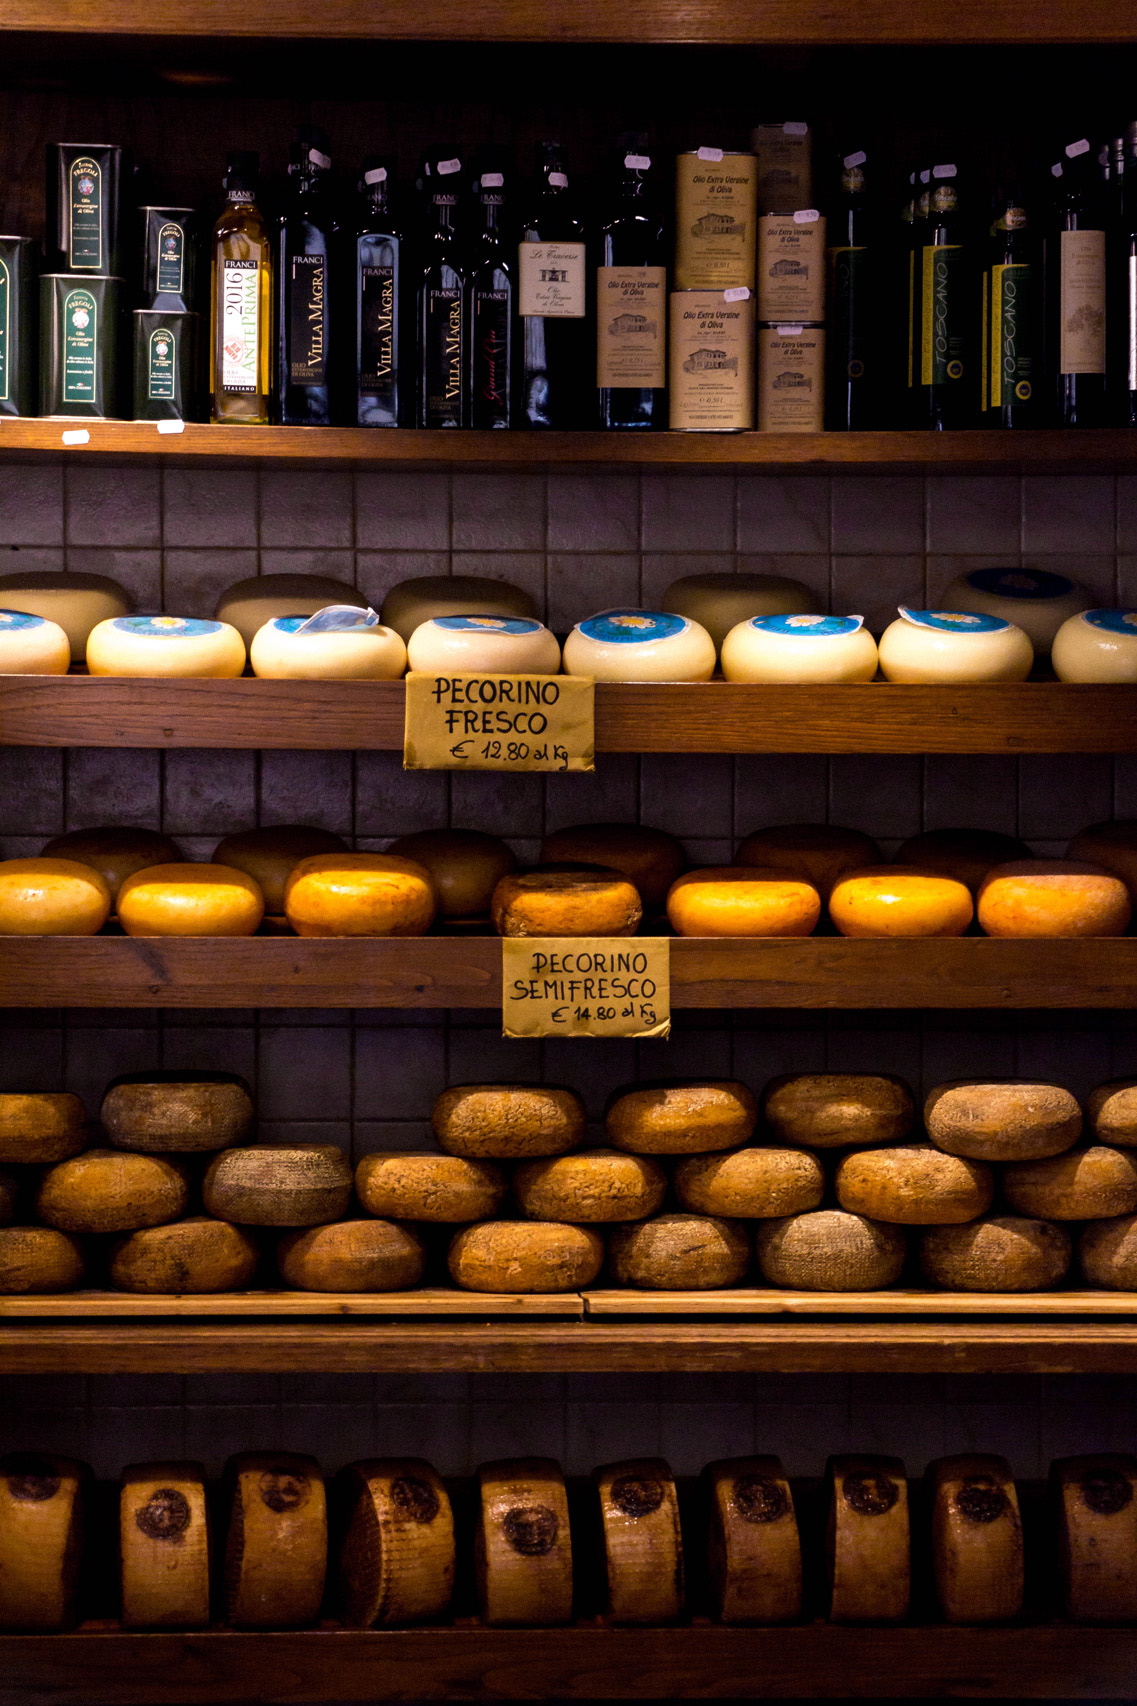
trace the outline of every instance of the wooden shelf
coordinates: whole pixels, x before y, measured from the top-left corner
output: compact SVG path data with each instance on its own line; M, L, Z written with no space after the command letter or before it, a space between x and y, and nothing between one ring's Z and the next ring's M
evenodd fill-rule
M414 1318L551 1318L581 1320L586 1312L584 1294L575 1292L553 1295L486 1294L461 1291L453 1287L425 1287L412 1291L388 1293L321 1293L291 1290L270 1290L190 1296L134 1295L111 1291L81 1291L53 1296L0 1297L0 1319L91 1320L154 1318L208 1319L220 1317L254 1317L270 1319L354 1316ZM1137 1308L1137 1298L1132 1298L1129 1308Z

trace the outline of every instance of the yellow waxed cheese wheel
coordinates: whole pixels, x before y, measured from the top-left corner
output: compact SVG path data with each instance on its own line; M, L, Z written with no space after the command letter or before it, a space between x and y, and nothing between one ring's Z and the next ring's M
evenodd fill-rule
M567 636L564 649L564 672L601 681L679 682L709 680L716 666L716 645L704 627L688 618L664 612L635 609L611 609L578 623Z
M45 675L63 675L69 671L71 659L71 647L68 635L58 623L36 616L4 608L0 604L0 675L26 674Z
M344 1622L353 1627L398 1626L441 1617L452 1597L455 1569L455 1538L452 1508L442 1479L430 1464L418 1458L368 1460L347 1466L341 1478L347 1511L338 1561L339 1598Z
M917 611L901 605L899 617L884 632L879 643L879 667L887 680L897 682L953 684L1024 680L1034 664L1034 649L1023 629L1001 619L972 612L944 611Z
M1034 1160L1059 1154L1071 1148L1082 1134L1083 1122L1080 1106L1070 1092L1056 1085L1026 1081L992 1081L958 1080L939 1085L930 1092L924 1105L924 1119L930 1142L948 1153L980 1160L1007 1162Z
M877 674L878 646L860 616L829 616L818 614L792 614L753 618L740 623L729 631L721 645L722 672L728 681L786 683L869 682Z
M1137 1212L1137 1158L1123 1150L1100 1145L1091 1145L1045 1159L1017 1163L1004 1167L1002 1174L1003 1193L1008 1206L1013 1212L1048 1220L1097 1220Z
M563 1624L571 1619L573 1592L572 1551L568 1501L562 1471L554 1461L538 1457L489 1462L478 1469L479 1506L475 1534L475 1571L482 1620L492 1626L536 1627Z
M1094 1089L1089 1096L1086 1107L1087 1123L1091 1132L1099 1141L1124 1147L1137 1147L1137 1079L1124 1079L1107 1083ZM0 1110L4 1101L0 1097Z
M463 1289L478 1292L512 1294L554 1294L572 1291L591 1284L600 1272L605 1252L603 1238L588 1227L551 1222L502 1220L467 1226L457 1233L449 1246L448 1265L452 1280Z
M852 1455L833 1458L829 1464L830 1498L828 1557L831 1620L840 1623L899 1622L907 1616L910 1597L910 1543L908 1493L903 1462L896 1458Z
M299 825L281 825L239 832L224 838L213 851L211 862L242 871L259 885L263 895L266 914L283 916L285 891L290 874L302 860L323 854L348 853L347 845L340 836L321 828Z
M425 1152L378 1152L364 1156L357 1165L355 1179L357 1196L366 1213L391 1219L457 1224L488 1219L497 1212L509 1189L505 1173L493 1162Z
M88 637L92 629L102 621L128 615L134 609L134 602L127 590L109 577L71 571L29 571L0 575L0 607L39 616L60 626L69 639L71 662L80 664L84 661Z
M75 1623L78 1615L77 1599L84 1523L83 1503L91 1470L75 1460L49 1454L22 1452L0 1457L0 1628L30 1631L59 1631Z
M1074 860L1030 859L995 866L987 875L979 891L976 910L980 927L990 936L1007 938L1108 937L1124 936L1132 915L1132 905L1124 881L1100 867Z
M210 1541L203 1468L200 1463L149 1463L129 1466L122 1471L119 1516L123 1626L136 1629L201 1628L208 1626L210 1610Z
M1092 1221L1083 1228L1079 1237L1078 1252L1081 1269L1088 1285L1126 1291L1137 1290L1137 1213L1107 1219Z
M413 833L398 839L387 850L390 854L414 861L428 870L436 891L439 915L444 918L468 918L488 915L497 882L517 869L517 857L504 841L483 832L455 829L441 829Z
M792 824L772 826L752 832L741 841L735 856L735 865L759 867L801 877L813 885L825 901L839 877L849 871L882 863L882 854L876 842L862 832L827 824Z
M1107 871L1124 882L1132 902L1137 903L1137 820L1117 820L1088 826L1072 838L1066 849L1065 857L1071 860L1084 861Z
M1059 629L1053 641L1051 659L1055 673L1061 681L1130 684L1137 682L1137 610L1093 609L1068 618Z
M441 1148L449 1154L474 1158L515 1159L566 1154L579 1146L585 1136L586 1116L583 1103L573 1090L547 1085L495 1084L473 1084L450 1087L437 1098L431 1114L432 1129Z
M328 1532L325 1485L316 1459L289 1453L248 1453L235 1458L226 1469L231 1492L225 1554L225 1600L227 1621L235 1628L265 1629L299 1627L317 1620L323 1598L327 1560Z
M1134 1623L1137 1613L1137 1458L1119 1453L1061 1459L1051 1465L1058 1531L1059 1572L1065 1615L1074 1621L1088 1623Z
M536 615L533 600L527 592L507 582L483 577L460 575L414 577L396 584L385 596L381 610L381 621L393 629L408 643L416 630L424 623L441 617L480 614L497 617L531 619Z
M246 646L250 646L258 631L272 619L297 615L308 617L333 604L355 606L361 610L368 609L367 599L348 584L329 577L303 574L272 574L249 577L234 584L221 594L215 612L217 619L235 628Z
M205 1175L202 1188L204 1206L208 1214L240 1224L286 1227L322 1225L341 1218L347 1210L352 1188L352 1171L346 1158L337 1146L316 1144L266 1145L227 1149L213 1159Z
M285 912L292 927L300 937L372 936L418 936L426 932L434 918L438 902L428 869L414 861L386 854L346 853L319 855L303 859L292 871L285 888Z
M802 1149L749 1147L728 1153L689 1156L679 1161L672 1176L676 1195L685 1210L730 1218L778 1218L814 1209L823 1200L825 1173L817 1158Z
M598 823L570 826L548 833L541 844L540 860L543 864L574 863L605 866L619 872L634 884L640 896L645 911L654 911L663 906L670 886L686 867L687 861L682 845L672 835L646 825Z
M683 936L740 937L801 937L811 934L820 917L821 903L818 891L803 877L797 877L768 868L741 865L698 868L678 878L667 895L667 917L676 933Z
M308 619L297 616L286 616L269 621L255 633L249 648L249 662L255 675L260 678L318 680L350 679L399 680L406 670L406 646L394 631L379 624L323 631L302 631Z
M799 1618L802 1604L802 1564L800 1539L791 1490L780 1460L770 1455L712 1462L703 1473L709 1493L708 1568L715 1616L724 1624L781 1624Z
M379 1219L343 1221L290 1233L282 1239L277 1253L281 1278L299 1289L315 1292L390 1292L414 1289L422 1280L426 1259L424 1243L415 1228Z
M1049 654L1058 630L1068 618L1091 607L1093 601L1086 589L1068 578L1045 570L1017 567L986 567L958 576L943 590L939 607L948 610L972 611L1014 623L1026 633L1038 657L1044 658Z
M1028 847L1016 837L992 831L962 828L927 831L910 838L897 849L896 863L954 879L976 894L987 874L994 866L1030 856Z
M111 891L104 878L90 867L73 859L41 857L0 860L0 935L93 935L103 927L111 911Z
M651 1159L601 1147L561 1157L529 1161L515 1168L512 1189L523 1214L535 1219L569 1223L601 1223L639 1220L658 1211L666 1194L667 1176L662 1167Z
M409 670L445 675L478 673L555 675L561 672L561 647L553 634L536 619L478 613L437 617L426 621L415 629L406 645Z
M150 866L124 879L118 894L118 918L128 936L248 936L254 934L264 915L263 895L254 880L235 868L208 863L187 862Z
M836 883L829 897L830 918L842 936L861 938L930 937L956 937L962 935L972 920L974 908L969 888L957 880L913 867L883 866L864 868L844 875Z
M214 1151L237 1144L250 1135L255 1113L246 1083L233 1075L206 1071L179 1072L175 1070L125 1075L108 1086L99 1117L107 1137L113 1147L150 1153Z
M164 1157L126 1153L108 1149L93 1149L57 1164L45 1172L36 1190L35 1205L39 1219L60 1230L75 1233L115 1233L162 1225L184 1214L190 1191L185 1167Z
M932 1507L932 1558L937 1596L944 1619L951 1624L1003 1623L1017 1616L1022 1608L1024 1585L1023 1542L1017 1493L1008 1462L999 1456L969 1454L940 1459L930 1464L927 1471Z
M165 835L145 829L130 827L104 826L70 832L52 839L42 849L43 857L73 860L92 867L104 877L110 888L112 899L116 899L122 882L137 871L156 865L182 861L183 856L177 844Z
M750 1264L751 1250L749 1237L743 1222L689 1213L667 1213L643 1222L614 1227L609 1240L609 1267L614 1283L648 1290L669 1291L712 1290L740 1285Z
M225 623L195 618L164 616L123 616L97 624L87 640L86 662L89 673L94 676L225 679L240 676L246 666L246 646L236 629Z
M87 1121L84 1107L78 1096L67 1092L0 1092L0 1163L32 1164L58 1161L77 1154L87 1141Z
M533 871L504 876L496 885L491 901L491 914L495 929L505 937L633 937L642 919L643 909L638 889L625 876L597 869L593 871Z
M595 1469L593 1476L597 1496L606 1580L606 1615L616 1624L657 1624L673 1621L683 1609L684 1563L677 1494L671 1469L664 1460L647 1458L620 1462Z
M0 1229L0 1295L49 1295L74 1289L84 1276L85 1264L83 1249L77 1239L56 1229L40 1226L13 1226Z
M204 1216L198 1216L130 1233L113 1248L110 1263L110 1278L114 1289L134 1294L201 1295L241 1290L251 1282L260 1256L257 1245L247 1233L227 1222Z
M747 1086L737 1081L707 1081L681 1083L643 1084L614 1096L605 1119L607 1139L614 1147L642 1154L688 1154L727 1150L749 1141L757 1121L757 1103Z
M912 1092L902 1079L885 1074L811 1073L779 1075L767 1083L762 1096L762 1120L770 1136L781 1142L816 1149L826 1149L901 1141L911 1130L916 1116Z
M761 1273L769 1284L786 1289L817 1291L879 1290L896 1282L902 1270L907 1252L906 1236L897 1227L842 1210L822 1209L781 1220L759 1222L756 1231L756 1254Z
M740 572L695 574L677 578L663 593L661 604L664 610L698 623L709 633L716 648L721 648L728 633L739 624L760 617L821 612L819 596L799 581L781 576Z
M944 1289L972 1292L1013 1293L1053 1289L1064 1277L1071 1261L1071 1240L1064 1227L1041 1220L1010 1216L996 1216L961 1225L933 1227L923 1233L920 1245L920 1267L927 1281Z
M930 1144L920 1143L855 1152L844 1156L838 1165L835 1181L837 1199L843 1209L881 1221L898 1224L923 1225L965 1223L987 1212L994 1197L995 1177L989 1165L943 1152ZM1137 1208L1137 1173L1134 1169L1135 1202Z
M20 1187L17 1177L11 1173L0 1171L0 1228L9 1227L16 1221Z

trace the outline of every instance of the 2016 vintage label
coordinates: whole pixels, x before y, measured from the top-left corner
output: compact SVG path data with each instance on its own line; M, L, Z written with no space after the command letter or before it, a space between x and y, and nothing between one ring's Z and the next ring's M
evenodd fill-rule
M669 937L538 938L504 938L503 943L503 1034L509 1037L569 1036L576 1037L666 1037L670 1030Z
M591 678L547 675L464 674L448 676L412 671L406 678L404 768L513 771L592 771L594 767L594 684Z

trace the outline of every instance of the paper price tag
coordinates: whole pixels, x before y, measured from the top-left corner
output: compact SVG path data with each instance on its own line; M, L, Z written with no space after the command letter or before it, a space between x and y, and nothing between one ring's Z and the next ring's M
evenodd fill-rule
M529 938L503 939L503 1034L508 1037L666 1037L670 1030L669 938Z
M410 769L444 769L530 772L534 771L594 771L594 684L591 678L541 675L468 674L447 676L412 671L406 678L404 767Z

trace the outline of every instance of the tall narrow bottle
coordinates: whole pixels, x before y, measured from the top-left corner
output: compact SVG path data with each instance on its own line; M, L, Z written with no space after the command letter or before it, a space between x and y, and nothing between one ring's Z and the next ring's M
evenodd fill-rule
M948 162L931 168L928 214L921 247L919 276L920 318L915 426L937 430L972 426L979 413L979 266L961 202L957 165Z
M1112 146L1111 204L1107 245L1107 358L1110 420L1121 425L1137 425L1137 122L1132 122Z
M826 330L826 426L831 430L864 430L883 425L882 404L887 377L881 357L880 238L866 186L867 154L861 149L842 157L839 192L828 216L828 322Z
M392 162L388 157L370 156L363 162L362 201L355 237L355 421L360 426L397 427L401 400L399 331L400 327L403 239L390 211Z
M508 428L512 424L513 354L513 328L516 266L513 248L504 231L505 201L505 162L486 157L475 185L475 200L479 214L479 227L470 254L466 287L466 307L469 369L467 424L476 429Z
M903 213L903 236L907 245L907 334L905 356L905 384L901 424L908 426L916 425L920 361L921 327L921 297L920 278L924 237L928 221L930 194L930 167L910 174L911 198Z
M277 417L282 424L331 425L332 363L332 258L337 230L328 188L331 164L325 133L313 129L301 132L292 147L285 207L280 219L277 273Z
M460 159L449 154L434 154L424 162L422 184L425 200L416 292L417 425L428 428L460 428L466 416L465 388L468 369L464 304L465 271L460 252L457 220Z
M228 155L224 186L228 202L214 228L211 249L211 414L213 421L265 425L270 420L273 270L270 231L257 205L258 154L240 150Z
M984 425L1012 428L1036 424L1039 411L1037 388L1041 354L1040 317L1041 298L1039 253L1021 193L999 193L994 200L982 281L982 416Z
M591 362L588 348L586 251L583 226L572 202L560 144L546 143L539 147L540 179L532 205L520 226L518 300L522 344L518 366L520 394L518 424L529 427L567 429L584 425L588 418L585 399L591 394Z
M605 428L648 428L665 426L667 322L667 242L645 137L633 136L621 150L619 173L609 211L601 230L596 278L596 316L598 423Z
M1048 359L1055 378L1054 421L1060 426L1089 426L1103 424L1106 418L1106 229L1096 158L1088 140L1083 138L1068 144L1055 170L1056 212L1047 240Z

